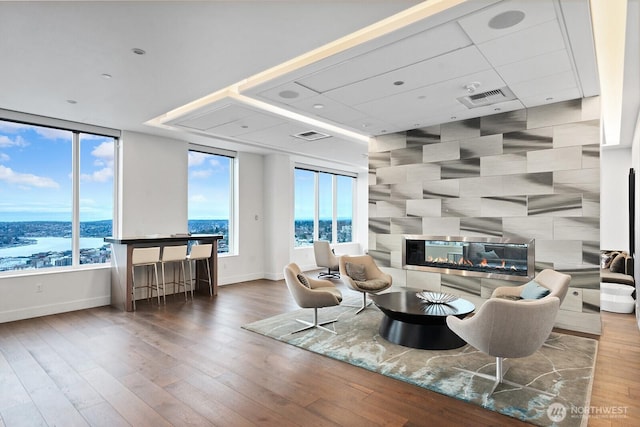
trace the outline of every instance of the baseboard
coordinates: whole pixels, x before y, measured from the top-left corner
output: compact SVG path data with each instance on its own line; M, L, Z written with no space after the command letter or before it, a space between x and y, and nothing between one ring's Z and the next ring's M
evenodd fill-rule
M220 277L218 279L218 284L221 286L237 283L262 279L266 277L260 273L251 273L253 274L240 275ZM277 279L269 279L272 280L279 280Z
M0 323L27 319L56 314L79 310L110 305L111 301L111 297L107 295L81 300L69 301L62 303L28 307L19 309L0 312Z

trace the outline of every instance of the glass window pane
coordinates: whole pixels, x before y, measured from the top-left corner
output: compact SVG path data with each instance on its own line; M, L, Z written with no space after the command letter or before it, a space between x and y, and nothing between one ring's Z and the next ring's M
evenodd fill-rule
M112 235L113 204L113 180L115 145L114 138L88 134L80 134L80 198L79 202L80 236L80 264L110 263L111 250L109 244L105 244L103 238Z
M333 199L333 194L332 181L333 175L326 173L318 173L319 184L318 189L319 211L318 215L319 225L318 236L319 240L325 240L332 242Z
M40 268L56 266L71 265L72 179L72 132L44 127L0 121L0 271Z
M229 241L229 226L231 217L232 195L233 158L195 151L189 151L188 204L188 229L189 233L206 234L219 234L224 237L218 241L218 253L226 253L230 252Z
M353 208L353 186L354 178L343 176L337 176L337 240L339 243L346 242L352 242L352 230Z
M311 171L299 169L294 169L294 184L295 188L294 203L294 222L295 244L296 247L313 245L315 208L315 173Z

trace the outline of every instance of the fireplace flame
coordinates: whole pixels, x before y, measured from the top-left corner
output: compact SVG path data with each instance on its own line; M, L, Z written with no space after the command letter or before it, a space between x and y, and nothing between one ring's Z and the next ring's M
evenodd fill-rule
M486 259L482 259L479 264L479 265L484 267L488 266L488 263Z

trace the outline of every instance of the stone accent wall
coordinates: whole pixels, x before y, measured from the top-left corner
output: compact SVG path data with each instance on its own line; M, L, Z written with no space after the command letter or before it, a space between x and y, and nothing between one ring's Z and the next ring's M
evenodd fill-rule
M571 274L570 290L561 308L557 327L600 334L599 298L600 144L600 114L599 97L593 97L454 122L377 137L369 147L369 250L379 264L394 277L394 285L452 292L471 300L479 306L497 286L522 284L493 279L483 279L402 269L402 235L471 236L535 239L536 271L551 268Z

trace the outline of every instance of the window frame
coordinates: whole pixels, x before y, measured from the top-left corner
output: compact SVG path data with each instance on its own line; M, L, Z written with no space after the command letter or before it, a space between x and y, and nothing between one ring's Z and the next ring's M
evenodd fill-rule
M191 151L212 155L226 157L230 159L229 174L229 203L228 236L227 240L228 244L228 252L218 252L218 257L238 256L238 240L239 236L238 223L238 215L239 211L238 206L239 199L237 191L238 187L238 155L236 151L222 149L214 147L204 146L197 144L190 143L188 145L187 156ZM189 213L189 206L187 205L187 228L188 230ZM187 175L187 187L190 179ZM186 204L189 204L189 199ZM187 167L187 174L189 172Z
M118 217L117 213L119 208L117 195L119 162L118 149L122 131L114 129L83 123L75 122L9 110L0 109L0 120L31 126L43 127L72 132L71 163L72 192L71 199L72 203L71 210L71 222L72 236L71 240L72 262L71 266L57 266L20 270L8 270L0 273L0 277L9 276L23 276L46 272L93 268L103 268L112 265L110 263L80 264L80 181L81 177L80 158L80 134L86 134L95 135L114 139L114 175L112 185L112 232L113 236L119 228Z
M295 186L295 170L302 170L314 173L314 207L313 230L313 241L319 240L320 202L320 174L327 174L331 175L331 187L332 215L331 238L330 244L334 245L354 243L354 231L356 228L356 211L357 189L357 174L349 172L330 169L302 164L296 164L294 167L294 188ZM351 210L351 240L348 242L338 242L338 220L337 216L338 210L338 184L337 179L339 176L352 178L351 185L351 197L352 201ZM312 245L297 245L294 238L294 249L307 248ZM295 213L295 199L294 202L293 234L295 237L295 224L296 220Z

